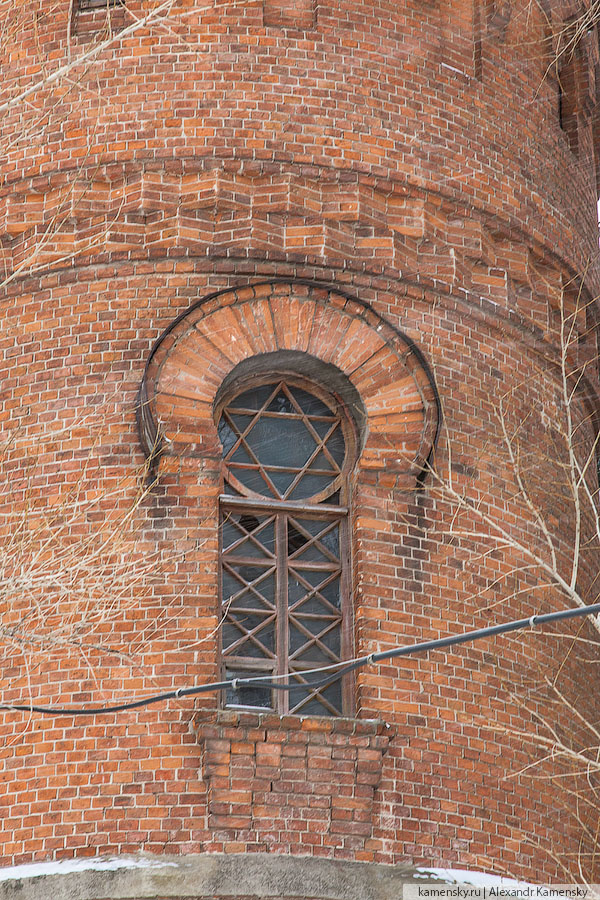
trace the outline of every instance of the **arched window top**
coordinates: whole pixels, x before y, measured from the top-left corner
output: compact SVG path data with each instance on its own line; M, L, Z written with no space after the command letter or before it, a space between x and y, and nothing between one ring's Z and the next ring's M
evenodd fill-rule
M257 378L232 394L221 404L218 431L222 446L228 487L245 497L283 501L322 502L343 489L346 475L354 460L356 439L350 419L340 401L314 384L299 376L289 375L276 377L272 375Z

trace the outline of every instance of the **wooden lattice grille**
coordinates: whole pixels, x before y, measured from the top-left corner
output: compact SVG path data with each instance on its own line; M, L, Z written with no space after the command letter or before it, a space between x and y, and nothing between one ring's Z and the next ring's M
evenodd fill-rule
M337 410L298 384L283 381L260 385L237 396L223 410L219 425L219 434L223 448L228 480L236 490L247 496L264 496L279 500L305 500L310 498L317 502L334 492L340 485L346 449L343 428L345 421Z
M338 663L348 656L351 638L347 613L346 507L338 504L345 495L345 480L347 421L333 400L313 394L304 383L287 380L259 384L237 395L222 409L219 425L226 471L227 494L221 496L222 648L223 676L233 679L251 675L288 676L292 691L277 691L265 686L230 688L226 698L227 704L276 709L282 713L340 715L349 713L349 688L334 674L326 685L310 687L310 670Z

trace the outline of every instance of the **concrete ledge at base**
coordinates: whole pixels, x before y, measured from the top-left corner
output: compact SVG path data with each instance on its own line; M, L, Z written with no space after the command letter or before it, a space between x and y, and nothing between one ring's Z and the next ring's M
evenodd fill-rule
M183 900L260 900L300 900L401 900L403 884L412 883L415 870L408 867L280 855L254 854L204 854L177 856L140 854L135 856L109 857L18 867L12 870L0 870L0 900L160 900L177 897Z

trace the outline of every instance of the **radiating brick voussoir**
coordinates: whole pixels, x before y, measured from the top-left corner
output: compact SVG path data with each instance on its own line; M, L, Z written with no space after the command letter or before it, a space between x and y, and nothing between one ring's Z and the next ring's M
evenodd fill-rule
M367 412L366 440L358 467L413 475L419 471L430 450L437 425L435 391L430 374L408 340L365 305L319 285L289 282L274 282L270 284L247 285L223 292L196 306L187 315L165 339L166 349L159 344L156 355L162 357L159 366L150 362L148 396L152 398L154 388L158 396L155 412L163 429L179 453L187 440L197 452L218 453L218 442L214 420L214 402L221 384L239 363L254 356L288 350L309 354L338 368L359 391Z

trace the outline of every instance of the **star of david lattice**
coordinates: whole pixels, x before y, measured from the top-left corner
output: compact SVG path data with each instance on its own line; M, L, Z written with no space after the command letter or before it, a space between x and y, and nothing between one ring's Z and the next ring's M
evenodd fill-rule
M221 652L224 677L234 679L251 675L278 676L292 689L278 692L267 686L239 687L228 691L227 704L277 709L281 713L335 715L349 713L349 688L333 672L329 683L311 686L311 670L338 664L349 655L351 639L347 609L347 572L345 547L347 508L337 505L345 487L345 473L347 424L337 404L307 390L305 383L284 379L260 384L237 395L223 408L218 428L223 447L227 483L231 492L221 496L221 573L222 607Z
M219 426L219 435L225 451L224 458L232 484L245 495L268 496L279 500L315 498L320 500L323 494L330 493L339 485L345 452L345 445L340 416L322 401L299 386L280 381L242 394L224 408Z

